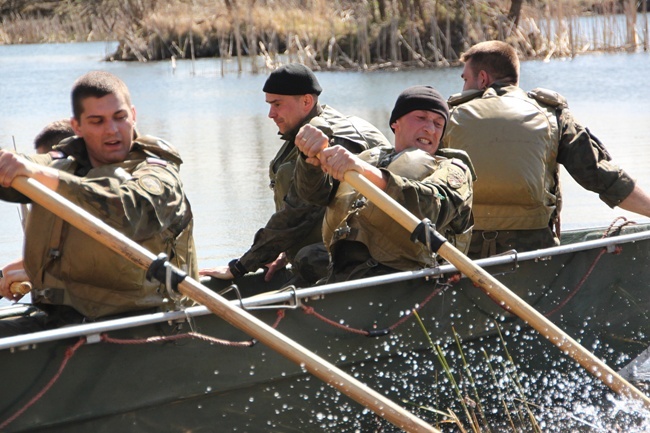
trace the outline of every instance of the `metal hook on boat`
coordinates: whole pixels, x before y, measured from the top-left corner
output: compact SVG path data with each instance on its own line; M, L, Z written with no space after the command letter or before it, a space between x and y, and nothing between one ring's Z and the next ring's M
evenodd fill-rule
M171 265L167 259L167 255L164 253L160 253L154 261L150 265L146 273L146 277L148 281L153 281L154 278L161 283L163 283L170 298L177 304L182 298L182 296L178 290L178 284L180 283L186 278L187 274L181 270Z

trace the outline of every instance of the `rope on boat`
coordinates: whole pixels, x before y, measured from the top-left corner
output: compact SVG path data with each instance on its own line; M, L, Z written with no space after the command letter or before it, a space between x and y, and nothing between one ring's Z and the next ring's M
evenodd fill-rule
M66 366L68 362L79 348L86 342L86 338L82 337L72 346L67 349L65 355L57 372L43 388L27 403L20 409L10 417L0 424L0 431L7 427L12 422L16 419L43 397L58 380Z
M332 326L345 331L369 337L375 337L387 335L396 328L414 316L413 314L405 315L396 322L388 327L383 329L374 329L370 330L355 328L339 323L316 312L314 308L303 305L302 306L303 311L307 314L312 315L326 323ZM435 288L422 302L417 304L418 305L409 311L419 311L435 296L447 289L460 280L461 276L460 274L454 274L444 283L438 283Z
M589 277L604 254L608 252L607 248L602 248L584 275L576 285L576 286L569 294L559 305L549 312L545 314L546 317L550 317L565 306L579 291ZM633 221L628 221L625 217L619 216L613 221L603 234L602 238L606 238L612 235L613 231L620 233L620 232L624 226L637 224ZM622 251L622 246L615 246L613 254L620 254ZM624 221L621 225L615 226L616 222L620 221Z

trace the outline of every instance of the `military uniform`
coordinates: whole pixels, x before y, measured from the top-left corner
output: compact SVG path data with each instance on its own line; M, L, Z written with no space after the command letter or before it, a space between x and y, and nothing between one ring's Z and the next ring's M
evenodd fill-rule
M329 137L332 145L341 145L352 152L357 153L376 146L390 148L390 144L382 133L369 123L357 117L344 115L326 105L316 105L304 121L292 131L281 136L286 141L271 162L269 170L270 186L273 191L276 210L265 226L256 233L253 245L239 260L245 271L252 272L275 260L281 252L286 252L289 262L294 262L296 253L307 244L322 243L321 227L325 210L323 206L309 203L297 196L294 178L294 168L301 153L295 145L295 137L301 127L308 123L320 129ZM324 256L313 261L321 263L313 266L326 268L328 259ZM315 270L317 274L325 271Z
M85 144L80 137L64 141L48 154L27 157L33 161L59 170L59 186L56 192L94 215L155 254L163 252L167 254L171 263L196 278L198 274L192 230L192 213L179 176L179 167L182 162L176 150L160 139L144 136L135 139L132 148L124 162L93 168L88 157ZM32 297L36 306L55 315L57 311L76 312L89 320L139 310L157 310L165 305L166 289L156 281L146 281L145 271L64 221L34 202L28 217L25 235L24 264L33 286ZM12 189L0 189L0 195L5 200L26 202L26 198Z
M470 90L449 98L451 112L442 146L466 151L472 159L477 172L477 181L474 186L474 199L473 210L475 221L469 257L483 257L514 249L525 251L552 246L559 243L559 217L561 206L558 163L563 165L576 181L585 188L599 194L601 199L611 207L616 206L634 190L634 181L623 171L611 162L611 157L596 137L574 120L563 97L554 92L539 88L527 93L517 86L495 84L485 90Z
M345 182L338 184L330 181L330 188L323 187L323 182L316 174L316 168L300 160L296 169L296 177L303 180L297 183L300 195L322 205L328 204L323 225L323 238L331 256L331 267L328 282L333 282L392 272L396 270L412 270L434 265L434 260L431 252L426 245L410 241L411 234ZM414 147L398 153L377 148L363 152L358 156L363 160L381 169L389 177L385 192L421 220L427 218L435 224L436 230L461 249L465 251L472 225L471 203L472 197L472 175L471 162L463 151L441 150L434 156Z

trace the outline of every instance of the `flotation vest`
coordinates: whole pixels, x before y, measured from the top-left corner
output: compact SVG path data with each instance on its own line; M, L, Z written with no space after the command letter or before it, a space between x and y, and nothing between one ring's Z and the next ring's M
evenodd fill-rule
M331 137L330 142L334 145L339 144L347 148L351 147L348 142L354 143L362 150L380 146L391 148L390 143L382 133L372 124L356 116L347 116L328 106L323 104L319 114L309 119L308 123L322 130L326 134ZM286 141L271 163L269 169L270 185L274 192L274 200L276 211L281 209L284 204L284 199L292 185L296 161L300 153L292 138ZM288 252L290 257L294 256L301 247L322 241L321 227L318 223L302 243ZM298 132L299 127L294 133Z
M166 289L159 282L146 280L145 271L61 219L39 205L34 203L27 222L24 257L26 270L34 287L32 293L34 304L68 305L90 319L104 316L174 304L165 300L167 296ZM185 215L181 222L138 243L154 254L166 253L171 263L194 278L198 277L196 254L192 232L192 216L189 204L185 199ZM163 142L151 137L141 137L134 141L134 146L126 161L91 169L84 178L112 178L125 182L131 178L130 174L149 163L152 155L176 164L181 162L175 150ZM78 164L72 156L64 159L55 159L49 166L73 174Z
M484 91L471 90L451 97L448 102L451 108L450 116L442 146L464 150L469 154L476 170L477 180L474 186L473 212L475 220L474 230L505 230L538 229L547 227L558 205L557 188L557 158L559 138L559 129L556 109L562 104L559 95L542 89L528 94L516 86L507 86L495 89L491 87Z
M373 259L384 265L401 270L410 270L433 265L434 259L430 251L422 243L410 241L411 234L393 219L355 190L346 182L342 182L337 190L336 195L327 209L323 224L323 239L331 254L336 243L341 240L359 241L365 245ZM451 178L458 180L467 195L471 195L470 171L464 161L439 155L433 156L419 149L411 148L399 153L385 168L393 174L415 180L433 179L445 184L453 171ZM449 240L456 243L455 234L461 240L463 251L469 244L472 231L464 227L457 231L449 226L435 228ZM376 166L383 157L381 149L371 149L359 155L360 158L372 165ZM428 217L424 215L414 215L421 219ZM455 152L454 155L459 156L464 152Z

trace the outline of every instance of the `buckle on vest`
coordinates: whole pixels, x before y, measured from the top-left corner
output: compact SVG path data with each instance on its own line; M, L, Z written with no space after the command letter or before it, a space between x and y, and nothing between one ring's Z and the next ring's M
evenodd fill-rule
M59 249L54 248L50 248L48 251L48 257L51 259L58 259L61 255L61 253Z

